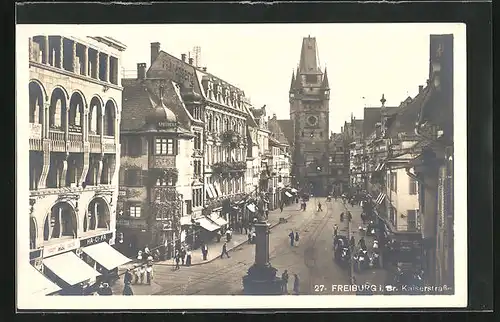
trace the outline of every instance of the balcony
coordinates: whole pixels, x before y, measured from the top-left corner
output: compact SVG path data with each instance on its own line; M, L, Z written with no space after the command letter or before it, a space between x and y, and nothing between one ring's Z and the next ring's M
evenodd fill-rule
M65 136L63 131L58 130L54 129L50 129L49 134L49 139L51 139L53 141L65 141Z

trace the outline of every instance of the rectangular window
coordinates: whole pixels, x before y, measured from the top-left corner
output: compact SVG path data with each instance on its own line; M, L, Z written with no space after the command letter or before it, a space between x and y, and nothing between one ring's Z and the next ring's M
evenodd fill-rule
M141 186L142 184L142 170L140 169L126 169L125 171L125 175L124 182L126 186Z
M175 154L174 145L174 139L157 137L156 139L155 137L155 147L154 154L157 155L173 155Z
M141 206L136 204L137 205L130 205L129 208L129 213L130 217L137 217L135 218L141 217Z
M184 201L186 202L186 214L190 215L191 213L192 215L192 202L193 201L189 200Z
M410 177L409 180L409 194L412 195L416 195L417 193L417 182L414 178Z
M415 231L417 226L416 215L416 210L407 210L407 227L408 231Z

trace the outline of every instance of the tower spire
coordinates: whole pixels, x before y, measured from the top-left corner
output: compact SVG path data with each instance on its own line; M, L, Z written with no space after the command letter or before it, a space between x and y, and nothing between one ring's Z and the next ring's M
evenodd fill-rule
M307 38L303 38L303 41L301 51L300 62L299 67L300 73L311 73L315 74L322 73L318 65L318 58L317 49L316 38L308 36Z
M386 100L384 96L384 94L382 94L382 98L380 99L381 105L381 107L385 107L385 104Z
M327 73L327 69L325 66L325 70L323 78L322 87L325 89L329 89L329 83Z
M292 75L290 87L290 92L294 89L295 79L295 75L294 71L292 71Z

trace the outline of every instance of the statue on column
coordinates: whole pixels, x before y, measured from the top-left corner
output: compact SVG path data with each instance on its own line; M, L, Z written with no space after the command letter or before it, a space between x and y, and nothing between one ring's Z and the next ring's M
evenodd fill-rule
M244 294L251 295L278 295L282 294L282 279L276 276L277 269L272 266L269 261L269 225L266 219L265 212L267 209L266 199L264 194L261 194L258 204L258 222L254 224L256 236L255 239L255 262L248 270L247 274L243 278L243 282Z

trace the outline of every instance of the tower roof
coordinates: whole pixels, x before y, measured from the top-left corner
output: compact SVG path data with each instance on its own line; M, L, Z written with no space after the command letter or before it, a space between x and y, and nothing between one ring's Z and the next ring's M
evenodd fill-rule
M322 87L326 89L329 89L329 83L327 73L327 69L325 66L325 70L323 78Z
M308 37L303 38L303 42L302 44L300 62L299 69L301 74L320 74L322 73L319 67L319 62L317 50L316 38L308 36Z
M290 91L292 91L294 88L295 78L295 74L292 70L292 75L290 87Z

